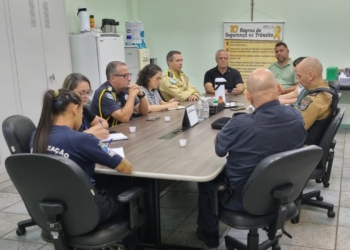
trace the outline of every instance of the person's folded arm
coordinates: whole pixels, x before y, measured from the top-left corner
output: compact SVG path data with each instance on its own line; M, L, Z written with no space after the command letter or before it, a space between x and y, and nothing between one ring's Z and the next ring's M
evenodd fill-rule
M215 150L217 155L220 157L225 157L229 151L236 142L235 143L236 138L237 128L235 128L233 123L231 119L216 136Z
M185 101L193 94L191 91L187 90L183 91L176 86L176 84L170 84L170 81L166 81L162 82L160 87L161 91L166 93L170 96L174 98L178 98L178 99L180 102Z
M135 111L142 115L147 115L149 111L149 105L147 99L145 97L138 99L140 100L139 105L138 103L135 107Z
M113 117L119 121L124 123L129 121L133 113L134 109L134 104L136 96L136 94L135 90L130 90L129 92L129 96L124 106L124 107L113 112L111 115ZM147 104L148 106L148 103ZM148 107L147 108L148 110Z
M206 93L211 94L215 94L215 90L212 83L210 82L206 82L204 86L205 88Z

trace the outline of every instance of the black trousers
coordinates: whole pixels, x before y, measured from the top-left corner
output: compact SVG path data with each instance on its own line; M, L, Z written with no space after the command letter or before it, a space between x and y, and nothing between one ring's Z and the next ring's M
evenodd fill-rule
M127 190L133 186L133 182L132 177L111 175L96 174L92 177L96 180L96 188L102 204L102 214L100 218L100 225L110 220L118 214L123 213L127 215L128 209L128 204L120 203L117 199L118 195L123 192ZM128 248L135 248L139 243L138 231L126 237L123 241L124 245Z
M204 182L198 183L199 192L198 205L198 212L197 225L208 234L212 235L217 234L218 236L219 230L219 222L217 216L214 214L212 209L213 205L213 198L216 191L214 184L219 180L224 182L225 176L224 170L221 174L212 181L208 182ZM239 200L234 198L230 204L225 205L225 208L229 209L233 211L240 211L244 212L244 208Z

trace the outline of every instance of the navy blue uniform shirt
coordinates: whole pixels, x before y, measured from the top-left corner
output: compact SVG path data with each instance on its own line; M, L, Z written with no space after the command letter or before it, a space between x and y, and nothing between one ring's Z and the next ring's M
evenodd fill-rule
M280 105L278 100L266 103L258 108L251 114L241 114L233 117L223 128L217 135L217 141L215 146L216 154L222 158L228 154L225 169L226 175L232 188L239 192L258 163L264 158L273 154L303 147L307 134L304 125L303 117L298 110L290 106Z
M102 142L98 140L95 136L86 133L75 131L66 126L59 126L53 125L49 137L49 144L47 150L49 154L61 155L72 160L83 169L93 184L96 183L92 177L96 163L115 169L119 165L123 158L110 149ZM35 132L34 130L31 138L30 147L32 151Z
M112 91L106 91L103 95L101 100L102 118L107 119L107 117L111 115L114 112L118 110L123 108L128 98L128 89L120 93L115 90L108 81L103 84L95 91L93 99L90 106L90 110L92 113L97 115L101 117L101 115L99 112L99 100L101 92L105 89L109 89ZM139 102L138 98L136 97L134 102L134 106L136 106ZM110 127L111 126L112 126L113 119L109 119L108 122ZM115 94L116 98L116 102L113 96L111 92Z

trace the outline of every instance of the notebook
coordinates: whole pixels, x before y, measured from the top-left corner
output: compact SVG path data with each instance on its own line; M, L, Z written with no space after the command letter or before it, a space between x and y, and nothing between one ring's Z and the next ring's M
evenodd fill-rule
M109 149L113 151L122 157L125 158L124 151L123 152L123 147L118 147L120 148L111 148Z
M184 106L179 106L176 108L168 108L169 112L171 110L176 110L183 109L187 108Z
M127 140L128 138L128 137L121 133L112 133L114 134L110 134L108 138L101 141L105 142L109 142L112 138L113 141L122 140Z

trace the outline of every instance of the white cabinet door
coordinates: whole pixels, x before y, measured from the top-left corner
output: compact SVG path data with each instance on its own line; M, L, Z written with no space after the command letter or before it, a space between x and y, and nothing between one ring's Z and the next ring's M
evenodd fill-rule
M42 34L44 48L44 52L46 68L46 75L49 89L57 89L61 88L65 77L72 72L69 44L69 38L66 24L65 1L63 0L38 0Z
M8 117L19 113L21 108L17 106L15 90L15 82L13 75L15 72L12 66L13 64L11 58L9 39L8 34L8 30L6 24L4 4L4 0L0 0L0 45L0 84L1 88L0 95L0 122L2 123L4 119ZM0 166L4 164L5 158L11 154L4 139L2 134L1 136L0 145L0 149L1 159Z
M20 97L22 109L22 114L32 119L35 124L37 124L41 113L43 95L47 88L46 66L45 65L41 27L39 15L38 2L35 0L22 1L24 0L7 0L8 3L11 22L12 35L14 46Z

